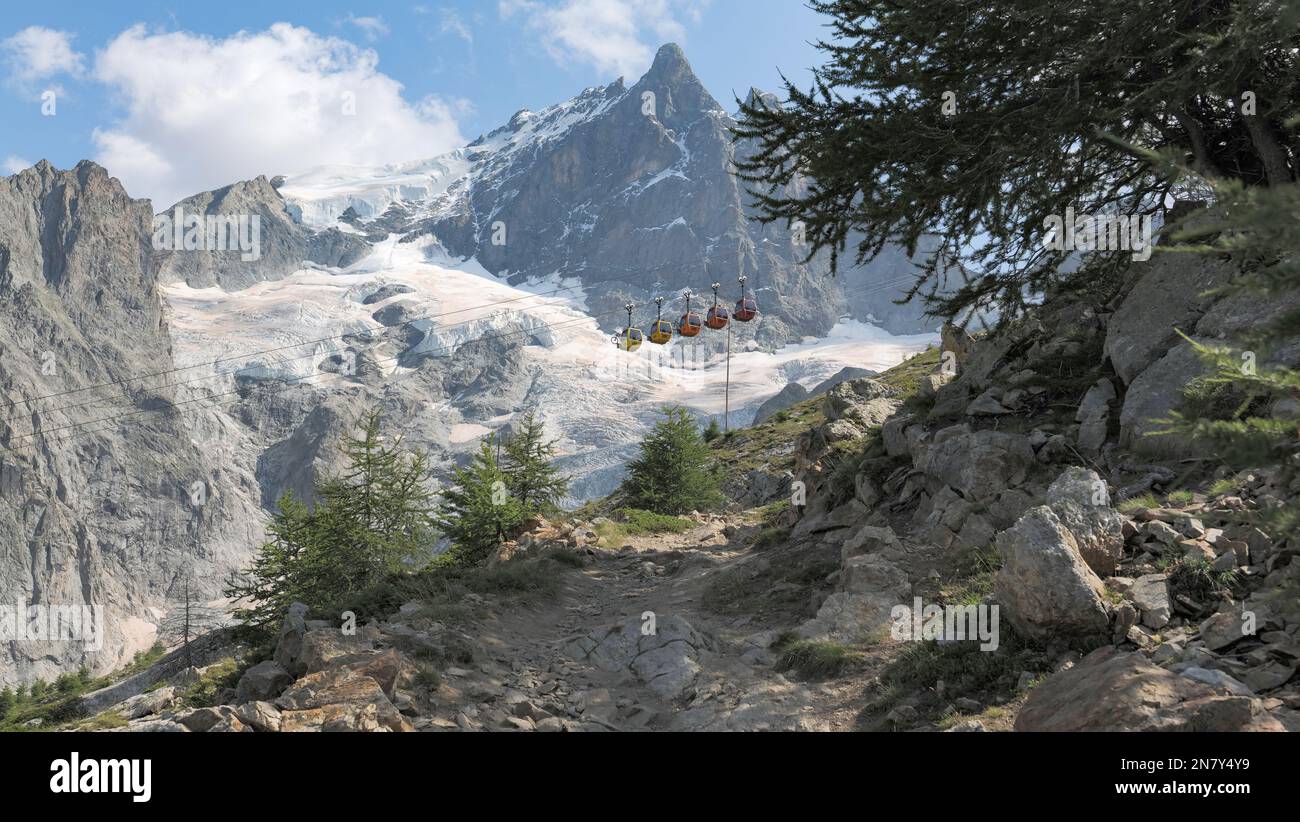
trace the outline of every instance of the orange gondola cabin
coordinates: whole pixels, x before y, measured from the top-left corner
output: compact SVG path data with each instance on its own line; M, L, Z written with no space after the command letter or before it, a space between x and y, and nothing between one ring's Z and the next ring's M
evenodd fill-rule
M688 291L685 296L686 304L686 309L679 322L677 332L680 336L690 338L698 336L701 332L703 328L703 319L699 312L691 310L690 306L691 300L693 295Z
M715 283L712 286L714 293L714 304L709 310L705 322L706 326L713 330L721 330L727 327L729 320L729 311L725 306L719 303L718 292L721 284Z
M755 319L758 315L758 305L756 299L744 289L748 278L742 275L739 279L742 296L737 302L733 316L735 320L742 322L749 322Z

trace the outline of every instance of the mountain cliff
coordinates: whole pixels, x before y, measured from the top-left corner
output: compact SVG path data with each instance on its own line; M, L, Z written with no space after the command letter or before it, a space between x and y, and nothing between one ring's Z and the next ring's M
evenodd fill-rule
M217 597L221 575L243 558L260 533L257 513L236 490L248 480L196 442L203 422L176 414L177 395L168 376L174 362L149 239L152 211L147 201L132 199L104 169L87 161L65 172L45 162L0 181L0 380L4 400L0 436L3 486L0 490L0 601L52 608L92 606L103 626L102 647L91 651L85 643L60 640L6 643L0 651L0 680L10 682L48 676L84 664L94 668L113 664L153 641L153 627L188 576L203 601Z

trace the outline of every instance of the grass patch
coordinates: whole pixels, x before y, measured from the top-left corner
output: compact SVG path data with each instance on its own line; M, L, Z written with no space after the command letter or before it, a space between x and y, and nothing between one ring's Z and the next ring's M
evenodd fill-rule
M563 575L586 561L576 552L565 548L539 557L504 563L491 568L449 564L412 574L395 575L336 605L330 612L354 611L360 623L372 618L386 619L406 603L417 602L422 606L418 616L445 623L463 623L473 616L472 600L467 601L468 595L488 596L513 602L529 602L552 598L558 594Z
M917 710L936 715L958 697L968 696L984 703L992 702L995 696L1014 697L1020 673L1026 670L1042 670L1048 667L1049 660L1041 649L1016 637L1003 623L1000 627L1000 647L995 651L981 651L979 642L970 641L943 643L930 641L909 643L881 674L876 684L877 693L866 713L885 713L905 696L921 694L922 698ZM944 691L941 697L933 689L938 681L944 682Z
M658 534L667 533L682 533L697 525L692 520L680 517L659 514L644 510L624 508L619 510L618 517L623 524L623 530L630 535Z
M1141 510L1148 509L1153 509L1161 507L1160 501L1152 493L1146 493L1121 501L1117 507L1120 512L1126 514L1133 514Z
M115 709L109 709L89 718L73 723L72 728L77 731L101 731L129 726L129 720Z
M1215 570L1212 563L1206 559L1182 557L1166 566L1169 574L1168 583L1171 595L1183 594L1197 600L1217 597L1231 593L1239 581L1238 571L1233 570L1221 571Z
M787 636L778 640L775 647L780 653L775 669L781 672L793 671L800 679L813 680L834 679L862 661L863 655L840 642L793 639Z
M1224 478L1214 482L1208 490L1208 494L1213 497L1224 496L1234 494L1238 491L1239 485L1238 481L1234 478Z
M185 708L211 707L220 704L217 699L218 692L225 688L234 688L243 672L243 668L235 658L227 657L204 669L198 680L183 694L182 703Z
M911 396L916 394L922 379L936 372L941 362L941 353L938 347L932 346L894 367L884 372L876 379L903 392L904 396Z
M598 543L602 548L617 549L623 547L627 542L628 534L623 525L607 518L600 522L593 524L592 528L598 537Z
M1169 493L1166 497L1166 505L1181 506L1186 505L1192 502L1194 498L1193 492L1189 490L1180 490Z
M953 559L954 581L951 587L945 586L940 595L940 604L964 606L986 604L993 600L996 577L1001 567L1001 558L996 548L985 546L977 549L965 549Z
M792 529L788 527L772 527L761 530L758 534L752 547L753 551L762 551L770 549L788 541Z

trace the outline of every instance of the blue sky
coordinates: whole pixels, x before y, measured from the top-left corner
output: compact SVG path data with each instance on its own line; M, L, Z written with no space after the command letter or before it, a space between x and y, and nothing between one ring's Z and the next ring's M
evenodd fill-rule
M503 123L519 108L540 108L624 75L633 82L662 42L680 42L704 84L727 107L751 86L776 89L780 70L806 85L807 68L820 62L809 42L823 35L822 19L795 0L426 0L397 3L144 2L123 5L99 2L44 2L8 8L0 28L0 174L44 157L65 168L84 158L97 159L123 180L131 194L167 201L258 173L288 173L319 164L368 165L434 156Z

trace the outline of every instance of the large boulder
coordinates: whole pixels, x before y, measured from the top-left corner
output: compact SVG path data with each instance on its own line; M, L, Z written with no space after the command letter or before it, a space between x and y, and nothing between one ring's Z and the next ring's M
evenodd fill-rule
M1279 721L1266 712L1260 700L1226 694L1223 690L1158 667L1138 653L1123 653L1110 646L1092 652L1077 664L1055 675L1034 689L1016 716L1015 730L1028 732L1107 731L1284 731Z
M860 428L868 428L881 425L902 405L900 400L895 399L899 391L886 384L870 378L848 381L835 386L826 393L824 403L825 415L832 421L847 421Z
M1108 322L1104 349L1116 372L1126 385L1130 385L1168 352L1178 340L1177 329L1191 333L1213 299L1204 293L1228 282L1234 270L1230 263L1188 255L1164 254L1147 263L1134 266L1136 282Z
M283 624L273 658L283 669L295 676L301 675L306 669L301 660L304 639L307 633L306 619L308 612L308 606L302 603L292 603L289 608Z
M1129 592L1129 598L1140 613L1142 624L1154 630L1162 628L1169 623L1172 615L1172 609L1166 574L1147 574L1135 580Z
M309 674L299 679L275 701L275 707L280 710L281 730L285 732L306 731L405 732L413 729L391 702L378 681L363 671L344 668L336 668Z
M1030 468L1036 464L1034 451L1025 437L991 430L961 433L942 440L936 436L936 443L925 451L923 472L940 483L958 490L969 501L986 501L995 498L1003 490L1023 482Z
M1198 455L1186 437L1164 435L1155 437L1150 434L1166 427L1160 420L1169 418L1171 412L1179 408L1183 400L1183 392L1192 381L1208 373L1209 369L1190 343L1182 342L1171 349L1156 362L1134 378L1126 394L1120 414L1120 444L1137 451L1162 458L1176 458Z
M273 698L286 688L294 679L283 666L273 660L266 660L251 667L244 672L236 686L236 696L240 702L259 701Z
M1049 506L1040 506L1029 511L1011 528L999 534L996 541L1003 563L995 582L995 592L1011 623L1022 635L1038 640L1062 640L1071 645L1096 645L1106 641L1109 620L1102 598L1103 585L1080 555L1075 537Z
M824 601L815 618L804 623L797 631L801 636L814 639L826 639L843 642L859 642L880 636L890 625L893 608L911 602L912 586L906 573L891 561L876 554L861 554L847 558L842 565L837 590Z
M1109 490L1106 484L1096 472L1082 467L1070 467L1047 489L1046 502L1074 537L1079 553L1090 568L1099 575L1113 574L1124 552L1123 519L1110 505Z

